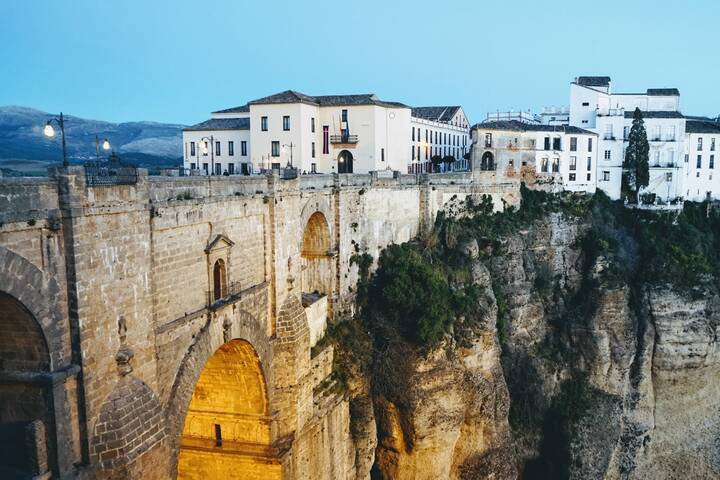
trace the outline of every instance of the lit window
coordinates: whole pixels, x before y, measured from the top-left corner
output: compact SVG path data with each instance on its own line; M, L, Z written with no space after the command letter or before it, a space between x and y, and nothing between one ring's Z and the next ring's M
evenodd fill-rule
M573 171L576 170L577 164L577 157L575 156L571 156L570 159L569 170Z

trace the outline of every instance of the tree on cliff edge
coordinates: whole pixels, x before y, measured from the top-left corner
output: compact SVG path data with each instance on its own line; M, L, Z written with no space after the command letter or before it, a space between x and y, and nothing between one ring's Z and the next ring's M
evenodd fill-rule
M628 139L629 143L625 153L623 165L623 180L625 192L637 203L640 189L649 185L649 145L642 115L640 109L636 108L634 112L632 125Z

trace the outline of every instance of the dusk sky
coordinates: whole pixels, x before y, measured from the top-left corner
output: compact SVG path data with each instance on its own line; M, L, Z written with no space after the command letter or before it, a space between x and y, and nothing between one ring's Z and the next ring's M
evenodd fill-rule
M678 87L680 92L683 114L720 115L720 36L720 4L717 0L580 2L576 1L366 1L280 2L275 1L187 0L2 0L0 105L20 105L89 118L114 121L145 120L191 124L207 119L210 111L233 106L289 88L313 95L372 92L384 99L415 105L461 104L473 122L482 120L488 110L530 109L568 103L569 82L577 75L611 75L614 91L643 91L649 87Z

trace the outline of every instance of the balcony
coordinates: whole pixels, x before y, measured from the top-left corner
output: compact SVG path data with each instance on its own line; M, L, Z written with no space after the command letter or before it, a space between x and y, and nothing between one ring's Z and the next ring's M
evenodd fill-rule
M596 112L597 116L624 116L625 110L626 109L620 108L614 109L610 108L606 108L602 109L597 107Z
M330 135L330 144L358 144L358 135Z

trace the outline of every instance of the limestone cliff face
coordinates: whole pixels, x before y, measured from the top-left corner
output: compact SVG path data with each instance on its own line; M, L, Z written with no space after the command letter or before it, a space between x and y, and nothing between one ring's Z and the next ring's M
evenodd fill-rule
M357 478L408 479L514 478L637 479L720 478L720 297L716 291L704 291L692 298L667 286L633 285L606 275L612 258L585 259L580 241L590 227L581 219L571 219L555 214L509 238L486 259L473 265L474 280L485 287L484 317L471 329L428 354L414 360L410 372L402 372L405 397L401 401L374 394L367 383L353 402Z

